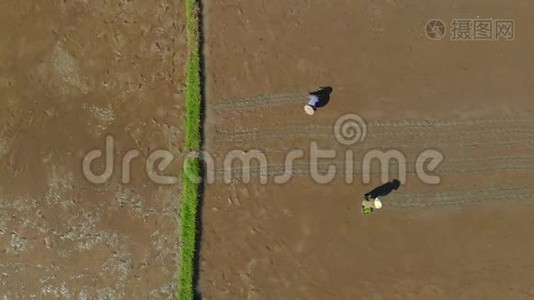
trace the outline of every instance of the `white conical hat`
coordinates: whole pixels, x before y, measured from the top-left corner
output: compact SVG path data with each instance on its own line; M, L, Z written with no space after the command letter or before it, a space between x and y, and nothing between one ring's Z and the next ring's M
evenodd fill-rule
M376 209L380 209L382 206L382 202L377 198L375 198L374 201L374 205Z
M308 105L305 105L304 107L304 111L309 115L313 115L315 111L312 106Z

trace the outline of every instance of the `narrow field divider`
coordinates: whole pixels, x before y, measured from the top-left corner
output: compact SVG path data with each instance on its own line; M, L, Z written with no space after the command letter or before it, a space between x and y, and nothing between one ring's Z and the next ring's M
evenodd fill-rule
M179 233L180 251L180 265L179 270L177 299L182 300L194 299L195 256L196 250L198 205L200 194L200 184L194 179L201 175L200 160L195 158L186 160L182 176L182 200L180 208L180 229ZM185 149L187 153L200 150L201 144L201 125L202 93L200 49L200 34L199 5L198 0L185 0L186 10L186 24L188 47L188 54L186 72L186 92L185 133Z

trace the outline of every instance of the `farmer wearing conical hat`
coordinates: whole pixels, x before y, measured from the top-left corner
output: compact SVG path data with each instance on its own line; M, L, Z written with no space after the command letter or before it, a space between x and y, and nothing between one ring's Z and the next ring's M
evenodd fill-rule
M399 180L395 179L391 181L376 188L369 192L364 195L364 199L362 202L362 212L365 214L371 213L375 209L379 209L382 207L382 203L379 198L387 195L393 191L398 189L401 184Z

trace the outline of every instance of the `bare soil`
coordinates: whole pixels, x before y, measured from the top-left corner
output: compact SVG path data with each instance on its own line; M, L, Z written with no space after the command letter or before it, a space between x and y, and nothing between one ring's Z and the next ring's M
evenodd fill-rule
M529 230L534 224L531 179L534 165L531 157L534 133L534 87L533 36L534 4L528 1L382 1L275 1L255 1L209 2L205 8L207 98L206 149L215 159L215 183L206 185L203 213L199 289L204 299L522 299L534 296L534 260L530 254L533 244ZM369 149L398 150L406 156L408 175L399 190L383 199L384 208L370 215L363 216L360 211L361 196L381 182L379 166L373 165L371 183L362 184L361 159ZM443 20L449 28L453 18L515 19L515 39L511 41L450 41L449 34L440 41L429 40L424 33L425 22L436 17ZM340 174L330 184L317 184L310 176L310 162L305 159L297 160L291 181L282 185L273 183L273 176L283 174L284 154L293 149L304 149L307 156L312 140L324 149L338 150L336 158L323 160L326 165L335 163L343 173L343 153L350 148L355 154L354 181L348 184ZM231 183L224 183L223 161L226 153L236 149L245 151L260 150L268 160L268 184L261 184L258 177L262 170L252 166L253 182L245 183L237 165ZM339 144L333 134L335 119L347 113L356 113L367 121L367 137L363 142L347 147ZM443 180L437 185L424 184L415 175L415 159L425 149L437 149L446 157L436 172ZM303 112L308 92L320 86L333 86L330 103L310 117Z
M151 182L147 176L144 164L148 155L155 149L166 149L178 156L181 150L184 70L186 39L184 28L183 5L180 1L0 1L0 209L0 299L171 299L175 298L178 263L178 221L179 185L163 186ZM105 184L93 184L86 180L82 171L82 160L86 153L96 148L104 151L106 135L114 136L114 174ZM142 156L132 162L131 181L127 184L120 184L122 157L131 148L140 151ZM173 166L165 170L164 174L176 174L180 170L178 157ZM102 173L104 160L97 160L92 168L95 173Z

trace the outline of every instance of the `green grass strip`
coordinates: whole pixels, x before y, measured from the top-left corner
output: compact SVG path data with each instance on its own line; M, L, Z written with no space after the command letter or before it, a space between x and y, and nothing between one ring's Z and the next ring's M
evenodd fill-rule
M178 282L178 300L190 300L194 299L194 286L196 239L197 230L196 225L197 212L199 196L199 183L194 179L201 175L200 164L199 159L186 159L182 177L182 201L180 211L180 272ZM201 70L199 36L199 8L197 0L186 0L186 19L188 46L186 89L185 137L185 149L187 153L194 151L200 150L201 138Z

